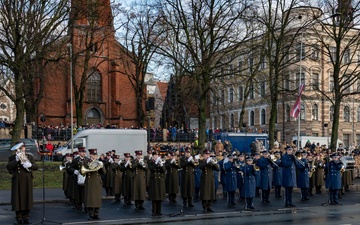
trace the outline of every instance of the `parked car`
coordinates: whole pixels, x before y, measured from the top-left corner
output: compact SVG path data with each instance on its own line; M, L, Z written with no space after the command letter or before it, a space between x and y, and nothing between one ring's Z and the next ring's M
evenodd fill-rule
M35 160L41 160L41 155L39 154L38 147L38 143L36 139L20 139L20 141L24 143L26 148L27 153L29 153L33 155ZM11 154L11 139L0 139L0 161L2 161L3 162L8 160L8 158Z

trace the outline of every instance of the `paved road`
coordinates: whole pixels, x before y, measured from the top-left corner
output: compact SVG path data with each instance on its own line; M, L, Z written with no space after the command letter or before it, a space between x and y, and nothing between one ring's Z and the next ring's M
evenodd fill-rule
M134 206L125 206L121 203L115 203L112 198L103 198L103 205L100 211L101 222L91 223L87 220L88 215L84 213L76 213L72 207L64 197L62 190L58 189L45 189L45 204L42 200L43 193L42 189L34 189L34 200L36 204L31 212L31 219L34 223L43 221L43 224L54 224L49 221L58 222L62 224L159 224L183 225L188 224L190 220L192 225L199 224L204 225L204 223L213 224L267 224L265 225L279 224L359 224L360 218L360 179L356 179L353 186L351 188L351 192L347 192L340 200L343 204L342 206L321 206L321 204L327 202L327 195L326 191L313 197L309 201L301 202L300 197L299 190L295 189L293 199L298 208L291 210L285 209L283 199L275 199L273 193L271 195L271 204L262 204L260 199L256 198L254 202L257 211L251 212L243 211L244 202L238 201L237 206L228 206L226 200L219 195L218 200L212 205L216 213L204 214L201 207L201 201L197 200L194 203L196 208L182 208L181 200L178 196L178 204L170 204L167 200L162 203L164 216L155 218L151 216L151 201L145 201L145 210L137 211ZM14 212L11 211L10 198L10 191L0 191L0 224L12 224L14 221ZM183 214L175 215L183 210Z

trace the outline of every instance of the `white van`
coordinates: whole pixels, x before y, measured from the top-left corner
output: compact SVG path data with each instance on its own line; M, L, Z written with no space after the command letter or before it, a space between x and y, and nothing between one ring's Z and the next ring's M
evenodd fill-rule
M116 154L120 155L122 157L123 153L129 153L133 154L135 150L141 150L145 152L147 148L147 130L123 129L86 129L78 132L73 138L73 150L74 152L78 151L78 147L85 147L86 150L91 149L97 149L99 155L107 152L112 150L116 150ZM71 153L71 139L67 144L59 148L54 151L54 158L58 159L62 159L66 153Z
M316 146L317 144L318 142L320 146L325 145L328 147L329 147L331 141L331 137L327 137L309 136L300 136L300 147L305 147L305 146L308 141L310 141L311 144L315 143ZM346 147L343 142L339 139L338 138L336 148L338 148L340 144L341 144L344 149ZM298 136L293 136L292 141L294 142L292 143L296 143L297 137Z

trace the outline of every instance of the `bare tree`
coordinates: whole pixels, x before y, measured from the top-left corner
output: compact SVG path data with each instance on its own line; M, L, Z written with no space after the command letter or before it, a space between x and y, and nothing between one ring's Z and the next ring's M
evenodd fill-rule
M146 93L145 76L148 72L150 63L153 59L157 49L163 40L162 36L163 30L159 25L161 22L161 16L157 15L157 11L145 1L145 3L134 2L130 10L124 11L125 17L125 21L122 22L121 27L123 31L120 34L120 41L127 50L124 52L126 57L120 59L127 69L124 71L123 75L127 76L136 94L137 108L136 106L137 115L137 119L140 126L144 125L145 114L144 109L144 104L146 97Z
M109 51L110 46L115 46L115 41L114 36L115 30L113 24L113 17L111 9L108 4L108 1L102 0L98 1L73 1L72 6L71 15L69 23L70 43L72 43L72 56L71 60L73 65L72 72L74 94L75 110L77 123L83 123L83 106L86 96L86 90L88 82L96 75L98 67L110 60ZM91 98L85 100L97 103L101 101L100 93L94 93ZM115 5L114 8L119 9L120 5Z
M55 60L49 57L53 43L60 39L64 34L65 29L64 22L67 18L69 6L66 1L9 0L8 0L0 0L0 12L1 16L0 25L0 65L7 68L11 71L9 79L14 83L13 85L15 89L14 94L6 89L4 85L0 85L0 89L13 101L16 107L16 115L15 124L13 128L12 137L13 142L19 139L24 121L24 114L26 110L28 121L33 121L36 115L32 108L36 109L43 95L41 88L43 77L42 72L46 66L48 61ZM34 84L37 78L39 81L39 88L35 88Z
M196 86L198 115L199 121L199 147L203 149L206 137L205 131L206 125L206 114L208 99L210 93L212 80L213 81L221 75L217 72L227 64L231 64L233 59L228 57L235 49L239 47L239 44L247 35L246 31L242 30L242 25L246 10L250 7L247 1L238 0L234 1L226 0L215 1L197 0L186 1L176 0L174 1L167 0L160 1L158 6L163 16L163 21L167 30L167 34L171 39L176 41L170 46L178 46L189 55L189 60L184 63L171 51L174 47L168 48L165 45L162 49L162 54L174 61L177 66L182 68L183 75L188 76L190 81Z
M338 1L342 4L337 4L336 2L326 0L323 6L326 15L332 17L331 21L325 22L318 20L311 30L315 33L316 39L316 44L319 46L320 50L331 69L331 73L328 82L330 86L326 88L321 88L317 86L316 90L331 103L333 110L332 119L332 128L330 148L332 151L336 151L336 145L338 137L338 131L340 119L340 112L341 106L346 107L346 103L352 102L351 97L360 94L359 86L355 90L355 84L359 85L360 75L360 57L359 53L360 43L360 33L358 25L360 21L360 2L354 1L354 6L350 1ZM346 114L344 109L344 115Z
M268 65L267 72L267 79L270 89L270 93L269 102L270 106L269 131L269 148L272 148L274 143L275 130L276 121L278 113L278 106L280 98L284 91L290 91L283 87L284 77L286 80L286 70L293 64L297 62L290 56L292 50L289 46L294 46L297 40L297 35L299 32L299 26L303 26L298 22L298 15L295 13L301 2L300 0L278 0L274 1L270 0L260 0L258 3L258 15L257 13L258 22L262 27L263 33L261 34L264 40L263 51Z

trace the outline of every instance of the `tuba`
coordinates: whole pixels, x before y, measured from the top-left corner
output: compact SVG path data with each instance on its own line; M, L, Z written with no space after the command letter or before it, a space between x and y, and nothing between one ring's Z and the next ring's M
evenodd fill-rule
M90 172L94 172L99 170L104 167L102 162L98 160L95 160L91 162L88 165L88 169L83 166L85 165L82 165L81 170L81 174L85 174Z

